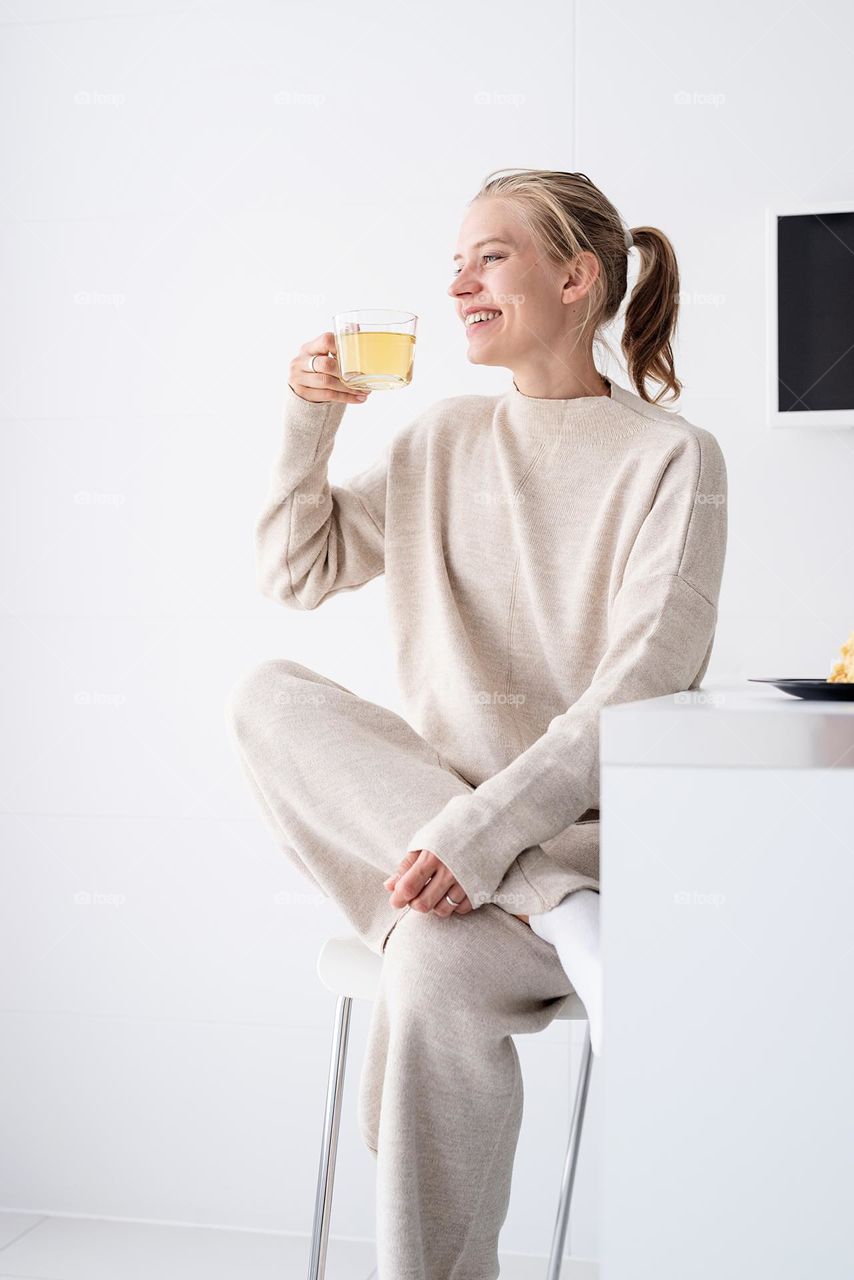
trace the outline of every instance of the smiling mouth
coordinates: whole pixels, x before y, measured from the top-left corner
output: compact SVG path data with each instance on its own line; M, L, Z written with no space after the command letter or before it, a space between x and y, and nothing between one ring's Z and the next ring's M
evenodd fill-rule
M497 320L501 318L501 314L499 311L492 319L476 321L471 323L467 322L465 324L467 334L470 335L475 331L484 330L494 326Z

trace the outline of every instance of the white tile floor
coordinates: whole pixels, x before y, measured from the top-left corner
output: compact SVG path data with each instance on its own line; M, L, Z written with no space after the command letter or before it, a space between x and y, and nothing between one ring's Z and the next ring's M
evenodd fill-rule
M300 1280L308 1270L309 1248L308 1238L240 1231L0 1212L0 1279L5 1280L260 1280ZM370 1243L332 1239L328 1248L327 1280L376 1280L374 1248ZM543 1280L546 1260L506 1254L501 1260L501 1280ZM593 1263L575 1261L566 1263L562 1280L596 1280L598 1269Z

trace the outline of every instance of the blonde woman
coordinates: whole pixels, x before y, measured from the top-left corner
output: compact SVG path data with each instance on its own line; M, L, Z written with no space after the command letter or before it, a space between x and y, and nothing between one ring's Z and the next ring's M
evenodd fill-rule
M341 381L331 332L306 343L290 364L283 434L266 504L255 527L259 584L265 595L293 609L311 609L384 573L405 719L300 664L276 658L247 673L231 693L230 720L247 778L287 857L341 908L360 937L385 960L360 1082L359 1121L364 1140L377 1157L377 1247L383 1280L487 1280L498 1275L497 1241L507 1211L524 1091L513 1035L544 1029L575 990L588 1008L593 1052L601 1052L601 989L598 954L598 719L602 707L697 687L710 661L726 542L725 465L715 437L659 403L680 393L671 347L678 306L678 269L671 242L653 226L626 229L614 204L582 173L503 170L486 178L462 221L449 291L472 363L510 369L513 378L503 394L443 398L402 428L371 465L343 485L329 485L326 466L346 407L366 400ZM592 353L626 297L629 252L639 257L639 275L625 311L622 347L634 391L601 375Z

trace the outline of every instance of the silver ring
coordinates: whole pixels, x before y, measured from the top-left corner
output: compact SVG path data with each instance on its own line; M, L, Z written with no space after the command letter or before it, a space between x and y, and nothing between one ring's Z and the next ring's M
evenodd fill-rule
M317 373L317 372L314 366L314 362L316 358L317 352L311 357L310 368L311 373Z
M445 894L445 900L452 905L456 906L461 905L464 900L460 900L460 902L456 902L451 898L449 894Z

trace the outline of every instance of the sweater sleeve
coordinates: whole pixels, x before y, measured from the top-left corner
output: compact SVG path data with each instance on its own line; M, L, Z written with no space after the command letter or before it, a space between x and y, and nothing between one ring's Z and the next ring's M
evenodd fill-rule
M553 718L542 736L504 768L467 793L456 796L412 835L406 850L430 849L447 865L475 908L489 901L514 859L523 851L561 833L599 800L599 713L603 707L696 688L708 664L716 625L718 597L726 547L726 467L716 439L709 433L695 428L695 433L678 444L665 463L651 507L636 536L609 612L606 647L587 690L569 709Z
M258 585L263 594L291 608L310 610L338 592L358 588L383 572L386 482L389 445L372 465L342 485L329 485L328 463L346 406L344 401L311 402L299 397L288 384L285 395L284 430L279 452L273 468L268 495L254 529Z

